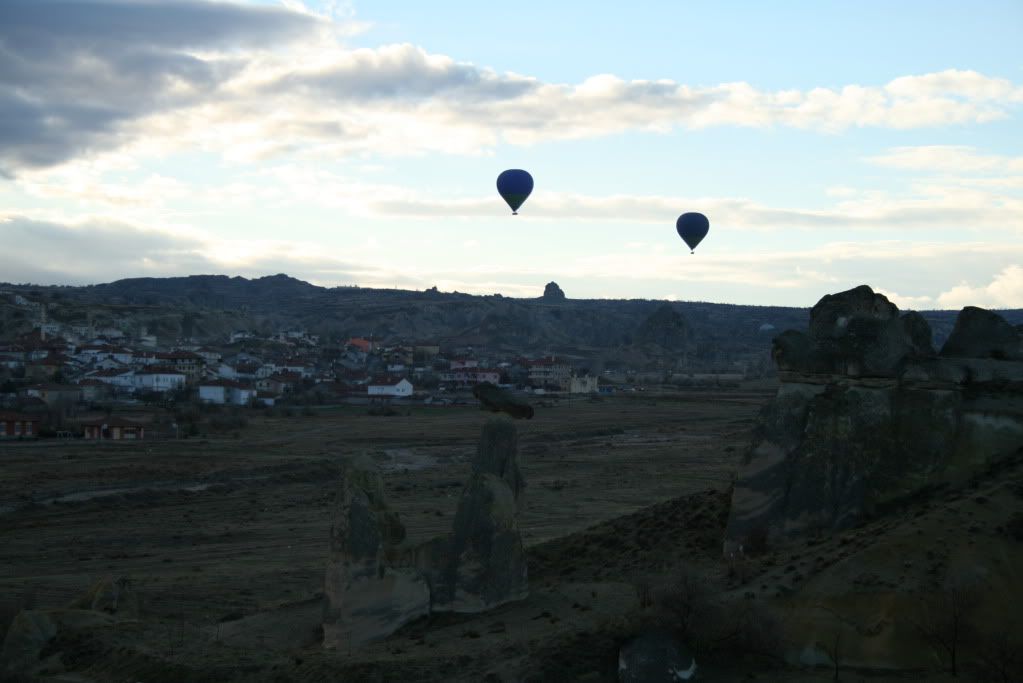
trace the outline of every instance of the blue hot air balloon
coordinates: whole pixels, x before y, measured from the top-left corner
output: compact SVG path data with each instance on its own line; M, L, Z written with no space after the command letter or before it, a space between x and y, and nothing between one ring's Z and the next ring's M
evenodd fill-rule
M529 196L533 188L533 178L527 171L519 169L510 169L502 172L497 179L497 190L513 211L513 215L517 215L517 210Z
M689 247L693 254L697 245L702 241L709 231L709 222L706 216L700 213L695 212L683 213L677 220L676 228L679 235Z

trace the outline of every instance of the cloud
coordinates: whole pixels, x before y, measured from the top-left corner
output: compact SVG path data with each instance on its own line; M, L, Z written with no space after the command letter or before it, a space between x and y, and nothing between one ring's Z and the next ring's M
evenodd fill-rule
M1023 308L1023 267L1016 265L1010 265L1000 272L986 286L974 287L964 281L937 296L938 303L944 308L958 309L968 305L992 308Z
M0 230L5 238L5 248L0 254L0 271L4 280L16 282L87 284L128 277L157 277L226 272L239 275L258 276L285 272L312 282L329 284L366 283L417 285L419 281L388 269L325 257L316 245L277 241L218 240L199 234L147 229L97 217L74 224L33 219L25 216L0 214Z
M992 227L1011 230L1023 228L1023 203L1013 197L983 191L965 192L960 188L948 186L923 187L917 195L908 197L864 196L840 202L823 209L772 206L744 198L643 196L631 195L592 196L550 192L530 198L528 212L538 220L624 221L658 223L671 223L677 218L680 206L700 206L702 211L713 216L715 225L765 230L788 229L853 228L875 230L919 229L940 226L967 225L973 228ZM432 199L405 192L371 194L362 198L370 213L386 216L468 218L494 216L493 198L463 199Z
M972 146L945 145L934 145L930 146L918 146L896 147L881 155L868 157L868 161L877 165L901 169L935 172L974 173L992 172L1003 173L1023 173L1023 157L1014 157L982 153Z
M118 147L132 134L123 127L155 112L167 112L216 99L218 89L245 65L240 52L213 58L200 55L201 51L252 50L266 43L293 40L316 29L319 23L315 18L286 10L195 0L125 2L121 0L7 0L0 4L0 108L5 114L0 130L0 171L10 174L22 169L55 165L74 157Z
M525 145L543 141L605 136L631 130L659 132L717 126L792 127L831 133L853 127L911 128L985 122L1008 116L1023 102L1023 87L1006 80L963 69L900 77L885 84L770 91L743 82L696 86L669 80L626 80L604 73L573 84L546 83L528 76L497 72L408 44L349 50L338 40L354 20L344 3L327 3L318 15L301 3L275 8L197 0L8 0L0 5L0 108L6 115L0 130L0 172L10 176L116 150L157 155L185 149L208 151L239 161L284 156L323 158L367 154L401 155L427 153L482 154L502 143Z
M966 304L999 307L1023 305L1023 244L966 243L960 244L889 241L831 243L814 248L794 249L787 245L693 257L681 250L623 249L608 253L582 245L572 259L540 254L523 263L510 262L498 252L480 249L468 263L457 253L403 265L394 264L392 251L352 248L346 257L334 258L322 245L284 240L223 239L196 231L145 228L96 216L75 223L0 213L0 230L7 246L0 255L0 271L4 280L45 284L88 284L128 277L221 273L254 277L282 272L325 286L348 284L423 289L434 284L447 291L537 297L544 283L554 279L581 298L615 292L614 296L649 296L651 292L672 292L684 299L786 305L811 305L824 294L867 283L888 294L901 308L958 308ZM974 287L964 283L990 281L992 273L999 273L988 286Z

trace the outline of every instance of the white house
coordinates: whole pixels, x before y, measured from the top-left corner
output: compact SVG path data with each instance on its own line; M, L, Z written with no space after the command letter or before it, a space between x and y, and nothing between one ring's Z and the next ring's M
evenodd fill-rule
M237 373L234 367L224 363L220 363L214 370L216 375L221 378L232 380L237 378Z
M99 381L112 386L124 388L131 388L135 386L135 374L132 370L125 368L112 368L108 369L102 369L89 374L87 378Z
M387 381L379 381L371 383L367 386L368 395L373 396L407 397L412 395L413 391L413 385L407 379L403 378L397 382Z
M202 382L199 386L199 398L202 402L218 404L247 405L257 394L256 389L238 382L227 380L214 380Z
M89 366L95 369L100 370L127 369L125 363L120 361L113 357L107 357L105 358L100 358Z
M594 376L575 376L570 379L570 383L569 392L574 394L587 393L597 393L599 388L598 385L598 378Z
M143 370L137 371L134 376L134 388L138 391L146 391L165 392L183 387L186 382L186 374L168 368L150 367Z

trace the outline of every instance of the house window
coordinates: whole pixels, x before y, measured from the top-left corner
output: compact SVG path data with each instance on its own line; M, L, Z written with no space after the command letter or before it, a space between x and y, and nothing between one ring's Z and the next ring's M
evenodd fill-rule
M28 437L33 435L33 424L30 422L26 422L25 425L25 433Z
M14 424L14 434L15 436L19 436L21 435L22 427L22 423L19 421L15 421Z

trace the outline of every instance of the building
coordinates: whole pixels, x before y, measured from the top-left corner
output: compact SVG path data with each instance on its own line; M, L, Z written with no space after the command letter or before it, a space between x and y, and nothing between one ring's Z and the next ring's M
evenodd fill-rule
M413 347L414 362L426 362L438 356L440 352L440 345L432 342L418 342Z
M529 361L529 372L528 376L530 384L535 387L547 388L552 387L567 391L570 387L571 368L568 364L553 357L547 357L540 359Z
M292 390L302 381L302 377L297 373L277 373L269 377L261 378L256 381L256 388L260 391L270 392L276 395Z
M87 421L80 423L84 431L84 438L95 440L142 440L144 436L144 425L133 421L113 416Z
M11 438L33 438L38 436L39 426L39 419L36 417L14 412L0 412L0 439Z
M78 384L81 388L83 401L98 401L109 397L112 391L110 385L97 379L89 378L78 380Z
M122 369L113 368L109 369L102 369L87 375L86 379L92 379L114 387L130 390L135 385L134 378L134 372L129 369Z
M477 384L485 383L500 384L501 370L492 368L469 367L449 370L440 374L441 381L445 382L452 383L458 386L473 386Z
M367 338L359 337L353 337L348 339L345 345L348 346L354 347L364 353L371 353L379 347L379 340L372 337Z
M134 373L133 380L133 386L136 391L151 391L161 393L178 389L186 385L186 375L172 367L160 366L150 366Z
M407 379L403 378L397 381L387 378L378 378L367 385L367 392L369 396L383 396L399 398L412 396L413 391L413 385Z
M199 378L204 364L204 359L194 352L177 350L169 352L156 352L155 356L159 364L172 367L177 371L185 375L187 381L191 382Z
M582 377L571 377L569 387L569 392L573 394L588 393L598 393L598 378L594 376L584 376Z
M222 354L217 350L206 347L201 347L194 352L208 365L216 366L222 361Z
M81 399L82 394L81 388L75 385L71 385L50 383L44 383L31 386L25 389L25 395L29 397L37 398L45 402L48 407L78 403Z
M222 405L228 404L233 405L248 405L257 395L257 389L236 381L222 380L208 380L199 384L199 398L200 402Z

